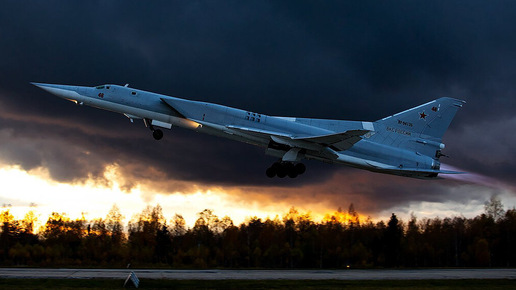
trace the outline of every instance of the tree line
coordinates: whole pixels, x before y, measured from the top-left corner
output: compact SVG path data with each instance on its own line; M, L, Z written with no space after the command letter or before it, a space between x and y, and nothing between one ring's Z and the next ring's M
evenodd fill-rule
M314 221L309 213L300 213L294 207L282 217L262 219L254 217L239 225L235 225L229 217L220 218L208 209L200 212L194 226L188 228L183 217L177 214L170 220L165 220L161 206L147 207L124 226L123 217L115 204L106 217L88 221L83 218L72 220L64 214L53 213L37 233L33 230L37 219L33 211L29 211L23 220L15 220L7 207L0 214L0 266L128 267L217 268L351 268L405 267L516 267L516 212L514 208L504 211L499 199L493 198L485 205L485 212L473 218L455 217L424 219L418 220L414 215L407 221L400 220L394 213L387 222L360 219L352 203L347 211L339 210L319 222Z

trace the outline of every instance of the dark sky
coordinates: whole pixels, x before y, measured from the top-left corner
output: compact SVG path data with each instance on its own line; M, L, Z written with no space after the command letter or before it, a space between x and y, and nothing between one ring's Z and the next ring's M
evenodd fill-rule
M270 200L295 198L310 201L326 198L344 206L354 201L360 211L371 212L423 201L466 203L473 198L482 199L482 194L469 195L458 181L419 181L307 161L308 171L303 177L293 180L267 179L263 172L274 160L258 148L181 129L166 130L164 140L156 143L142 123L132 124L122 115L74 105L31 86L29 81L93 86L104 83L129 84L135 88L227 105L273 115L372 121L443 96L465 99L468 103L459 112L444 138L450 158L442 161L461 169L498 179L514 194L516 163L515 143L516 73L516 1L162 1L2 1L0 15L0 164L19 165L24 169L48 168L53 179L62 182L76 182L94 178L103 183L105 166L119 164L128 188L141 182L150 183L166 191L186 190L193 185L207 188L217 186L240 190L244 200L247 187ZM497 191L485 188L486 196Z

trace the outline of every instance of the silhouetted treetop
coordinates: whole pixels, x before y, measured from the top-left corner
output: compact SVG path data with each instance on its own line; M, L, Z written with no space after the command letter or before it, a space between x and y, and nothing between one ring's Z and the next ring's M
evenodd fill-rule
M492 197L486 204L485 212L473 218L457 217L419 219L413 214L406 223L393 212L388 221L373 222L371 218L363 220L352 203L345 212L341 209L326 215L321 222L314 221L310 212L303 213L293 207L282 216L271 218L250 217L244 222L236 226L228 215L220 219L210 208L199 212L194 226L189 228L181 214L175 214L168 222L160 205L148 206L124 225L121 211L115 204L104 218L98 218L88 221L83 218L72 220L64 213L53 212L39 231L35 234L34 227L38 219L34 209L29 210L22 221L15 220L8 207L0 211L0 266L28 266L125 267L129 264L133 267L206 268L210 267L249 268L305 268L438 267L516 267L516 212L514 208L504 211L499 199Z

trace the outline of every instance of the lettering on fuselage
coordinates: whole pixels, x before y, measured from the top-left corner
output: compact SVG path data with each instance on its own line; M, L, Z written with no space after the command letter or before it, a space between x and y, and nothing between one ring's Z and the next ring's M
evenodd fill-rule
M245 118L247 120L255 122L260 122L262 116L261 115L261 114L254 113L250 112L247 112L247 114Z
M401 129L391 127L387 127L386 130L392 132L403 135L410 136L411 136L411 132Z
M413 127L413 123L400 120L401 119L396 120L399 122L397 123L404 126Z

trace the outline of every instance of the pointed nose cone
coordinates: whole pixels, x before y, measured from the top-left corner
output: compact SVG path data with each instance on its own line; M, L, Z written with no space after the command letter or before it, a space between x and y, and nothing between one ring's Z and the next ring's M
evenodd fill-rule
M31 84L40 88L46 91L53 93L57 90L62 90L75 91L77 88L77 86L63 85L55 84L51 84L41 83L31 82Z
M48 92L63 98L70 99L75 99L79 95L78 92L79 87L77 86L63 85L55 84L51 84L41 83L31 82L31 84L40 88Z
M48 84L33 82L31 82L31 84L35 86L45 90L46 88L46 86L50 85Z

